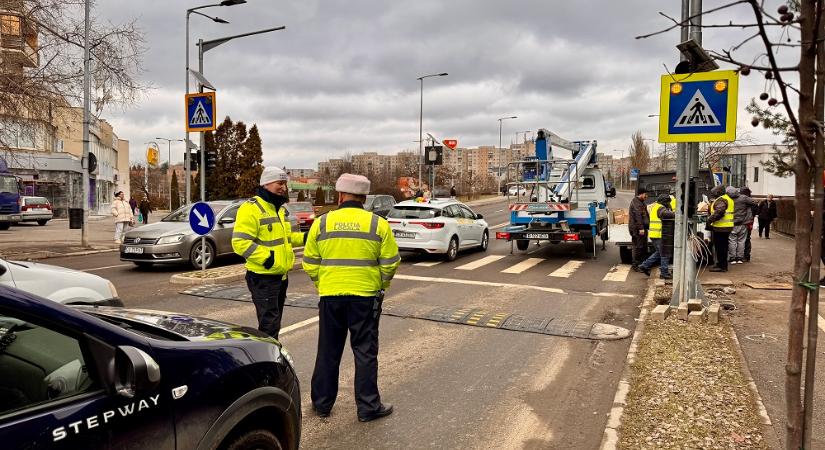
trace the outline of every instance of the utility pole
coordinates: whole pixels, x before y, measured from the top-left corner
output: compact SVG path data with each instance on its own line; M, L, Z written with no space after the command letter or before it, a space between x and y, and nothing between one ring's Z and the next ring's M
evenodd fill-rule
M671 306L677 306L683 299L685 290L683 289L685 253L684 245L686 241L683 227L686 222L685 206L687 202L682 201L683 205L682 211L676 211L675 217L674 242L674 266L672 271L673 281L673 294L671 300ZM676 191L677 199L685 199L682 187L688 173L686 165L687 147L686 143L677 143L677 150L676 173L677 176ZM681 13L680 43L689 40L689 26L688 22L691 12L690 0L682 0ZM686 56L680 52L681 61L687 60Z
M84 96L83 119L83 146L81 162L82 178L82 186L81 190L83 215L81 230L81 245L84 247L88 246L88 217L90 204L89 203L89 187L90 181L89 166L90 142L89 129L91 117L90 116L91 77L90 70L90 44L89 40L90 24L90 4L91 0L85 0L84 13L84 65L83 84Z

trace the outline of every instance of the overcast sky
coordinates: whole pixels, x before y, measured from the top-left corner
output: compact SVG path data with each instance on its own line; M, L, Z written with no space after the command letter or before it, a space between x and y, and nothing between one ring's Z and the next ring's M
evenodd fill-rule
M517 131L548 129L569 140L597 139L602 153L628 149L631 134L638 129L648 138L657 138L658 120L647 115L659 113L659 80L666 67L672 71L677 61L678 30L638 41L633 37L666 28L672 24L658 12L679 17L680 0L581 0L564 2L541 0L490 1L486 0L325 0L250 0L244 5L203 10L232 22L223 26L196 15L191 17L190 34L192 42L284 25L285 31L238 39L206 53L204 74L218 88L218 116L258 124L263 142L265 163L294 168L317 168L317 161L368 150L386 154L418 147L420 76L448 71L448 76L424 80L424 130L440 139L455 138L461 147L499 144L498 117L517 115L518 119L503 121L503 145L513 142ZM117 135L131 142L132 161L143 160L145 143L157 137L182 138L184 131L183 97L184 93L185 10L209 2L157 0L100 0L95 14L115 23L134 18L145 33L147 48L142 79L155 87L141 102L125 111L110 109L102 115L114 124ZM769 132L752 128L744 104L764 90L764 78L759 74L741 79L738 123L758 144L778 141ZM704 48L731 48L745 32L711 29L704 32ZM747 6L705 18L705 24L749 21ZM184 145L173 142L172 161L180 161ZM751 60L758 47L751 44L738 52ZM197 67L196 46L190 48L192 67ZM722 3L705 1L705 10ZM159 142L166 160L166 142Z

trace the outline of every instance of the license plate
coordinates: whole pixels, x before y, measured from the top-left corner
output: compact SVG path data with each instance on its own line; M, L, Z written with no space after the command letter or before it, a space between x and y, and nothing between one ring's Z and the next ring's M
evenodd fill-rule
M124 253L130 254L143 254L145 250L141 247L127 247L124 249Z
M525 238L530 239L549 239L550 237L549 233L525 233Z
M42 212L46 212L49 210L46 208L34 208L33 211Z
M415 239L416 235L414 232L408 232L396 230L393 231L395 237L398 238Z

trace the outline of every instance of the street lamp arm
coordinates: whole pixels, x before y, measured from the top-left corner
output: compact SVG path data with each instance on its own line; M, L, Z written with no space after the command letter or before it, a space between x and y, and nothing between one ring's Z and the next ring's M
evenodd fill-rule
M282 30L286 28L284 25L279 27L266 29L230 36L210 40L201 42L195 45L202 45L203 53L231 40L238 38Z
M427 75L423 76L417 78L417 80L422 80L426 78L433 77L447 76L449 74L445 72L444 73L434 74Z
M187 15L192 14L190 13L202 14L197 12L198 10L213 7L224 6L220 3L216 3L218 4L214 4L204 5L188 9L187 10Z

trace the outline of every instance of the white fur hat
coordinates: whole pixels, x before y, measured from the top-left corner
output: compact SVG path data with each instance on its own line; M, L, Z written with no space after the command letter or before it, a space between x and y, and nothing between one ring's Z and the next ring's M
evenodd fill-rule
M286 172L280 168L275 166L270 167L265 167L262 173L260 180L260 185L263 186L276 181L288 181L288 176Z
M371 183L369 179L361 175L359 175L344 173L338 179L336 183L335 190L338 192L360 195L365 195L369 194Z

